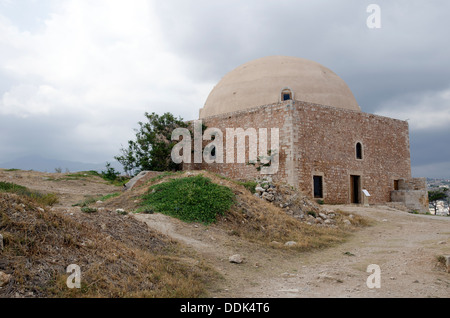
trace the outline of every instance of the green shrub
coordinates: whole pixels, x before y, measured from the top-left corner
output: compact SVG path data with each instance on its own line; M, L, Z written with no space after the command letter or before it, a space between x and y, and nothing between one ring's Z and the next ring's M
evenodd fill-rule
M120 195L121 194L117 192L115 193L108 194L106 195L101 197L96 201L100 200L101 201L106 201L112 198L116 197Z
M256 191L255 189L258 184L257 182L253 181L247 181L243 182L241 181L237 181L237 183L243 186L251 192L252 194L256 193Z
M316 212L312 211L308 211L307 214L312 216L316 218L317 216Z
M179 219L188 222L201 222L207 224L215 222L217 215L222 215L233 205L234 194L230 188L215 184L211 180L200 175L193 177L181 178L170 180L166 182L152 186L147 194L143 196L143 201L142 205L150 208L145 211L159 212Z
M82 212L87 213L96 213L97 211L97 209L95 208L86 207L82 207L81 210Z
M120 174L120 172L115 170L115 168L110 166L112 165L109 163L107 163L106 166L106 170L101 172L102 178L108 181L116 181L118 178Z

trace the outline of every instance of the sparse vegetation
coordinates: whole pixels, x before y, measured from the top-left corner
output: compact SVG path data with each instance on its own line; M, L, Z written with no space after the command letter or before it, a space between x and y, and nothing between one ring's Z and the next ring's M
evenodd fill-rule
M101 197L100 196L99 201L106 201L112 198L119 196L121 194L118 192L114 193L112 193Z
M100 173L94 170L77 172L75 173L69 173L63 174L60 172L56 172L62 176L53 177L55 176L50 177L46 177L45 181L69 181L84 180L88 180L97 177L101 178L111 184L118 186L122 186L129 181L129 177L121 176L119 172L118 172L108 163L105 170Z
M370 223L364 218L356 215L351 217L351 227L344 225L343 220L350 218L346 212L336 211L337 228L320 227L306 224L294 218L273 204L261 200L253 195L249 188L253 187L253 184L237 181L210 172L202 172L203 175L208 177L215 185L222 184L233 193L235 193L232 205L223 213L210 215L209 222L205 222L197 219L187 212L189 208L180 209L184 201L190 201L194 197L198 200L202 195L194 195L194 191L187 184L188 180L193 180L197 177L185 177L184 172L164 174L150 180L148 193L143 196L141 206L134 212L147 214L162 213L182 219L179 214L187 215L187 222L197 221L209 224L214 222L216 226L221 227L232 236L236 236L265 245L284 248L284 244L274 246L271 242L279 242L296 241L298 244L291 248L301 251L307 251L312 249L328 247L344 242L351 232L358 227L370 226ZM304 212L317 217L317 213L313 211ZM186 183L183 187L179 185ZM213 195L212 200L216 200Z
M125 297L176 298L191 298L203 296L208 283L219 276L202 262L192 262L181 250L176 243L169 241L159 234L148 230L147 226L130 218L125 228L119 220L126 217L118 214L86 214L72 217L48 210L40 210L31 199L26 196L8 193L0 193L0 230L3 236L4 247L1 257L3 264L7 264L6 268L0 266L1 269L12 276L10 283L0 289L0 297L25 297L94 298L102 297L111 298ZM67 277L66 266L75 263L81 267L82 274L81 289L68 289L66 283ZM108 229L104 230L98 227L99 222L108 223Z
M97 211L97 209L96 208L92 208L85 206L86 207L82 207L81 210L82 212L87 213L96 213Z
M236 183L241 185L243 186L253 194L257 192L256 191L255 189L258 184L256 181L236 181Z
M120 195L120 193L112 193L102 196L104 195L90 196L88 197L84 200L74 204L72 206L86 207L97 202L98 201L106 201L112 198L116 197Z
M143 205L145 209L175 217L187 222L201 222L207 224L215 222L218 215L222 215L233 205L234 194L228 187L217 185L207 178L200 175L193 177L173 179L150 187L149 191L143 198Z
M308 211L307 214L313 216L313 217L317 217L317 216L316 212L312 211Z
M5 182L0 182L0 192L15 193L19 195L26 196L34 201L38 204L47 206L51 206L58 202L58 198L56 194L52 193L44 194L37 191L33 191L23 186L18 185L13 183Z
M101 174L102 178L108 181L114 182L115 181L119 178L120 172L115 170L115 168L110 166L112 165L108 162L107 164L106 162L106 170L101 172Z

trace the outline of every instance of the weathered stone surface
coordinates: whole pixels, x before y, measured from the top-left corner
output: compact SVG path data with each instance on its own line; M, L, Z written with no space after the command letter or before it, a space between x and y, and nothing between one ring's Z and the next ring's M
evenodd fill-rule
M450 273L450 255L446 255L445 257L444 255L446 262L447 273Z
M266 199L266 200L271 202L274 201L275 197L274 195L267 192L265 192L262 194L262 198Z
M0 272L0 287L2 287L6 285L10 282L11 277L12 276L1 271Z
M344 204L351 203L349 171L361 176L361 184L371 193L370 204L385 203L391 201L390 192L394 190L394 182L393 177L407 180L411 179L409 136L408 122L371 114L299 101L290 101L260 106L227 114L203 118L203 124L220 129L224 133L223 140L227 139L226 128L232 127L245 129L263 127L279 129L280 143L280 156L278 172L271 176L275 182L284 181L295 187L313 199L313 187L312 176L317 175L323 176L324 200L326 204ZM204 169L221 174L234 179L255 179L262 176L254 167L245 163L185 164L184 169L199 170ZM363 145L363 159L357 159L355 155L355 146L358 141ZM247 162L249 153L248 144L234 147L236 159L238 152L245 151ZM270 145L270 129L268 129L268 142Z
M257 187L256 186L255 191L260 193L265 192L265 189L261 187Z
M130 180L124 187L125 190L130 190L135 187L139 186L153 178L158 176L163 173L162 172L150 171L143 171L140 173L135 177Z
M326 215L323 213L319 213L319 216L324 220L326 220L328 218L327 215Z
M235 255L233 255L229 257L229 261L230 263L239 264L243 263L243 259L242 259L241 255L237 254Z

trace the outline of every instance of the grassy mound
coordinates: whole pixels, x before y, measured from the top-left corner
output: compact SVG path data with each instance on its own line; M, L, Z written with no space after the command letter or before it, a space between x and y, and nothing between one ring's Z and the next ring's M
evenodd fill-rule
M149 181L144 195L139 195L141 202L141 207L135 212L146 213L163 213L190 222L196 221L206 223L223 229L233 236L238 236L244 239L267 246L284 248L284 242L293 241L297 243L293 249L300 251L309 251L328 247L345 242L351 233L358 229L370 225L364 218L356 216L349 219L348 214L341 211L336 211L336 227L323 227L316 225L309 225L288 214L276 204L271 203L254 196L253 191L254 184L234 180L215 174L203 171L198 175L193 177L191 172L172 175L165 175ZM310 209L315 204L318 213L322 211L322 207L311 200L306 208ZM297 190L291 189L287 196L295 196ZM286 191L287 187L279 186L280 191ZM350 220L350 225L343 223L347 219ZM128 201L134 200L138 197L128 198ZM299 198L305 199L299 193ZM298 203L303 206L305 202ZM132 195L132 191L126 195Z
M143 196L143 206L140 210L148 213L157 212L171 216L187 222L199 222L207 224L214 223L218 215L223 215L233 204L234 194L230 188L213 183L210 179L200 175L191 177L174 179L151 186L148 193Z

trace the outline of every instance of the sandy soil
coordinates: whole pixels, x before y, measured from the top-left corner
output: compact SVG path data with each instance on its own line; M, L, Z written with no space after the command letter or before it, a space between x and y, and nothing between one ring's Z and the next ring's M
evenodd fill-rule
M217 268L225 278L222 285L211 291L211 297L301 298L324 297L400 297L404 298L419 297L442 297L446 298L450 296L450 276L436 260L437 255L450 255L450 218L415 215L385 207L328 206L329 209L339 209L356 214L360 214L374 220L374 225L356 232L347 242L336 247L309 253L301 253L271 249L264 249L230 236L213 226L187 225L162 215L139 215L135 217L144 221L151 227L184 243L195 250ZM366 282L372 272L367 272L367 267L372 264L379 265L381 270L381 288L368 289ZM230 264L227 258L234 254L239 254L245 259L243 264Z
M361 207L355 206L327 206L328 209L340 210L365 216L374 221L373 225L355 232L346 243L324 250L307 253L301 253L283 249L265 248L230 235L224 230L217 227L185 223L160 214L146 215L134 215L137 219L143 221L151 228L180 242L223 275L223 279L210 288L208 296L225 298L242 297L272 298L353 297L399 297L403 298L418 297L441 297L448 298L450 294L450 275L437 261L437 256L450 254L450 217L439 217L410 214L384 206ZM120 192L120 188L107 184L100 179L88 177L76 180L68 180L62 175L33 172L12 172L0 170L0 181L12 182L40 191L57 193L60 198L57 208L71 210L73 204L82 200L88 196ZM381 270L381 288L369 289L366 284L368 276L367 267L372 264L379 265ZM229 256L239 253L245 261L241 264L229 263ZM60 177L59 181L54 179Z

